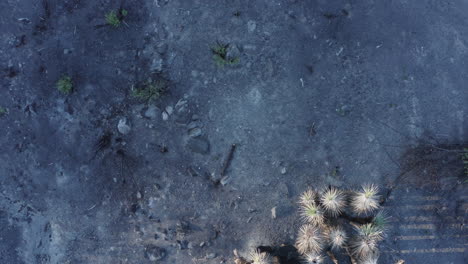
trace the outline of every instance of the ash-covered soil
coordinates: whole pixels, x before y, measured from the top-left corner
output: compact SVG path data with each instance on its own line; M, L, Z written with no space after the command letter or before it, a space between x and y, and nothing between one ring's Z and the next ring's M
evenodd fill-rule
M411 263L467 263L467 232L465 223L468 212L467 174L463 172L461 152L467 145L468 79L468 2L464 0L375 1L283 0L1 0L0 5L0 128L0 264L56 263L60 264L155 263L232 263L234 248L245 256L256 246L276 246L293 243L300 223L297 212L297 196L309 186L318 188L330 185L354 189L365 182L381 185L385 209L392 218L387 238L381 246L380 263L394 263L401 258ZM158 99L149 101L133 96L133 90L149 81L167 80L167 91ZM236 59L222 65L214 60L212 50L219 43L228 45L228 55ZM73 92L65 96L56 89L56 81L67 75L73 80ZM105 15L120 9L127 13L118 27L107 25Z

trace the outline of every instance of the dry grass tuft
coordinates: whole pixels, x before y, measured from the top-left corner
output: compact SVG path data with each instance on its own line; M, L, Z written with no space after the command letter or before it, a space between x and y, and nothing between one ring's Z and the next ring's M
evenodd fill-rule
M296 247L300 254L315 253L320 252L322 248L322 242L323 238L318 227L310 224L305 224L300 228L298 236L296 243Z
M272 263L272 259L270 255L266 252L261 252L257 250L251 254L252 262L252 264L270 264Z
M307 253L309 254L305 254L304 258L305 264L318 264L323 262L324 258L323 256L317 253Z
M343 210L346 205L346 201L345 198L344 193L336 188L332 187L323 192L320 198L321 203L323 206L326 212L327 212L334 217L338 216Z
M345 231L340 227L334 227L327 230L326 235L333 250L334 249L343 248L345 245L348 238L348 237Z
M378 194L379 190L377 186L370 184L372 185L364 185L361 191L357 191L354 195L351 201L351 206L354 211L359 214L369 213L379 208L379 198Z

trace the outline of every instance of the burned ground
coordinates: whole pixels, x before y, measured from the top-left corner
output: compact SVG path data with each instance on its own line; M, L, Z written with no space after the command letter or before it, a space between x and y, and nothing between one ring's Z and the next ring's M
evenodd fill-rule
M7 263L231 263L234 249L245 256L255 247L293 244L300 222L296 211L298 195L310 185L317 188L330 185L353 189L364 183L377 183L388 195L385 208L392 217L389 233L381 248L380 263L392 263L404 258L409 263L465 263L466 257L467 177L463 172L462 151L467 145L467 114L468 3L462 0L380 1L332 1L264 0L260 1L110 0L5 0L0 2L0 83L2 90L0 101L0 187L0 263ZM167 92L147 100L135 95L134 90L162 79L168 81ZM73 92L65 96L56 89L56 81L67 75L73 80ZM117 27L107 25L105 15L118 10L129 12ZM214 58L213 49L217 43L229 44L221 60ZM234 143L232 157L228 157Z

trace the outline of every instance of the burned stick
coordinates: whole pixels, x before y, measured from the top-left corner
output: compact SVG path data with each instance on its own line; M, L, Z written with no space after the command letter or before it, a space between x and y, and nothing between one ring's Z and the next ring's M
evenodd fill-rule
M221 177L224 177L227 170L233 157L234 152L236 148L236 144L232 144L227 156L226 155L226 159L225 159L220 173Z
M339 264L338 260L337 259L333 253L329 250L328 249L327 253L332 261L333 261L334 264Z

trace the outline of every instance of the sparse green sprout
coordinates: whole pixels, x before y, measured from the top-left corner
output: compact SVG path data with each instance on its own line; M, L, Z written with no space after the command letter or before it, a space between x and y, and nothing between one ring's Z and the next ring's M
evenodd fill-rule
M378 229L383 232L386 231L389 218L386 214L385 212L381 211L380 213L379 211L373 219L372 224Z
M167 92L168 86L167 80L161 79L157 81L149 81L145 83L142 87L136 88L132 88L132 95L137 98L148 102L153 101L158 99Z
M5 108L0 106L0 117L1 117L7 114L8 112L9 111Z
M73 83L71 77L67 76L63 76L62 78L57 81L56 86L57 88L61 93L66 95L71 93L73 90Z
M124 18L128 15L128 11L124 9L119 9L117 12L113 10L106 14L105 17L107 24L108 24L114 27L119 27Z
M372 238L378 241L382 240L383 236L383 231L373 223L367 223L369 224L365 224L358 227L357 230L360 236L363 236L368 238Z
M211 49L211 50L213 54L213 58L217 65L222 67L225 65L231 65L236 64L240 61L239 57L230 57L228 56L228 52L229 44L225 44L218 42Z

